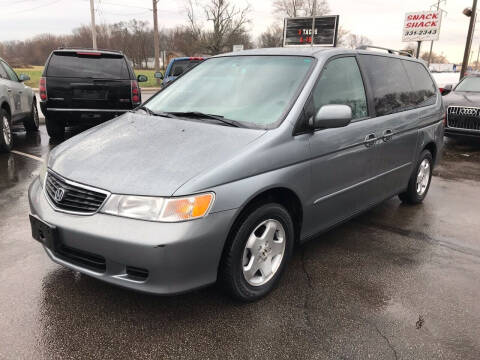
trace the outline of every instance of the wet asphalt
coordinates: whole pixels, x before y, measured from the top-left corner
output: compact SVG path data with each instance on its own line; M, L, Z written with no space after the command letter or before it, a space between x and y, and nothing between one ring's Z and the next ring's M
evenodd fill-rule
M448 139L443 161L436 171L429 194L424 204L414 207L402 205L397 198L393 198L297 249L278 288L267 297L254 304L240 304L232 301L216 286L175 297L160 297L138 293L112 286L64 268L51 262L39 244L31 238L28 216L27 188L40 169L41 162L17 153L0 154L0 359L130 359L134 358L223 359L279 358L296 359L480 359L480 141L465 141ZM22 131L15 135L15 150L44 158L52 147L43 124L39 133L31 136ZM75 128L68 136L79 132Z

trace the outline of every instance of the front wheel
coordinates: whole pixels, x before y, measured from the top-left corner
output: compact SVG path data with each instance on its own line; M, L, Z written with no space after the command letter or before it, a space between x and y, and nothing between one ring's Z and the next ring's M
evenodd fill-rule
M232 238L227 244L223 256L219 275L224 286L233 297L242 301L255 301L269 293L277 284L292 253L294 241L294 226L290 215L284 207L275 203L269 203L255 209L248 215L243 218Z
M31 110L29 117L25 119L23 123L25 128L27 132L34 132L38 131L39 127L39 116L36 101L37 100L33 99Z
M4 109L0 109L0 152L8 152L11 150L13 142L11 126L9 113Z
M429 150L424 150L421 154L415 170L410 178L407 190L403 193L399 194L399 197L402 202L409 204L418 204L422 202L425 198L428 192L430 186L432 174L433 166L433 159L432 155Z

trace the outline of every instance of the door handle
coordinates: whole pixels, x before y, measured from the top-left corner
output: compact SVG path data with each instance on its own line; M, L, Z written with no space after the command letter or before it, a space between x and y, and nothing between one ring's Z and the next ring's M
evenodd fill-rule
M17 92L20 94L21 94L24 92L22 91Z
M7 87L7 92L11 93L12 91L12 89L8 88Z
M382 138L384 142L386 142L392 139L393 133L393 131L389 129L388 129L384 131Z
M377 139L374 133L370 134L365 137L364 144L366 147L370 147L374 146L375 143Z

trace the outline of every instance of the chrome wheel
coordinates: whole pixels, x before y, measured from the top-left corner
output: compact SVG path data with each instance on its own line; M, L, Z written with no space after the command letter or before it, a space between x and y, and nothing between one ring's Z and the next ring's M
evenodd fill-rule
M3 127L3 133L4 141L7 146L9 146L11 142L11 137L12 137L10 125L7 117L5 116L4 115L2 121Z
M281 223L276 220L271 219L261 222L253 231L247 241L243 254L243 274L246 281L253 286L261 286L268 282L275 274L278 270L284 257L286 240L285 230Z
M424 159L420 164L417 176L416 185L416 190L418 195L421 196L424 194L428 186L430 179L430 163L428 159Z

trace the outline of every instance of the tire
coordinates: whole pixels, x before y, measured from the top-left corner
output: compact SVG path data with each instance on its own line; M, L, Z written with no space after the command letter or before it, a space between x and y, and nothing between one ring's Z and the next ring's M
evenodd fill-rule
M293 251L294 239L294 226L291 216L283 206L275 203L269 203L258 207L242 218L227 241L220 266L219 273L219 279L226 290L233 298L245 302L250 302L258 300L274 289L278 283L280 278Z
M50 137L51 138L55 140L63 140L63 139L65 135L65 125L64 121L56 117L56 116L49 115L45 117L45 121L47 132Z
M399 194L400 200L404 203L413 205L422 203L426 196L428 192L430 186L432 174L433 166L433 159L432 155L429 150L424 150L421 154L418 161L416 166L410 178L407 189L404 193ZM423 169L421 174L419 170Z
M11 118L9 113L5 109L1 108L0 111L0 152L8 152L12 149L13 143L13 138L11 126Z
M25 128L27 132L34 132L38 131L39 127L39 116L36 101L34 98L31 109L31 112L28 118L26 118L23 122Z

